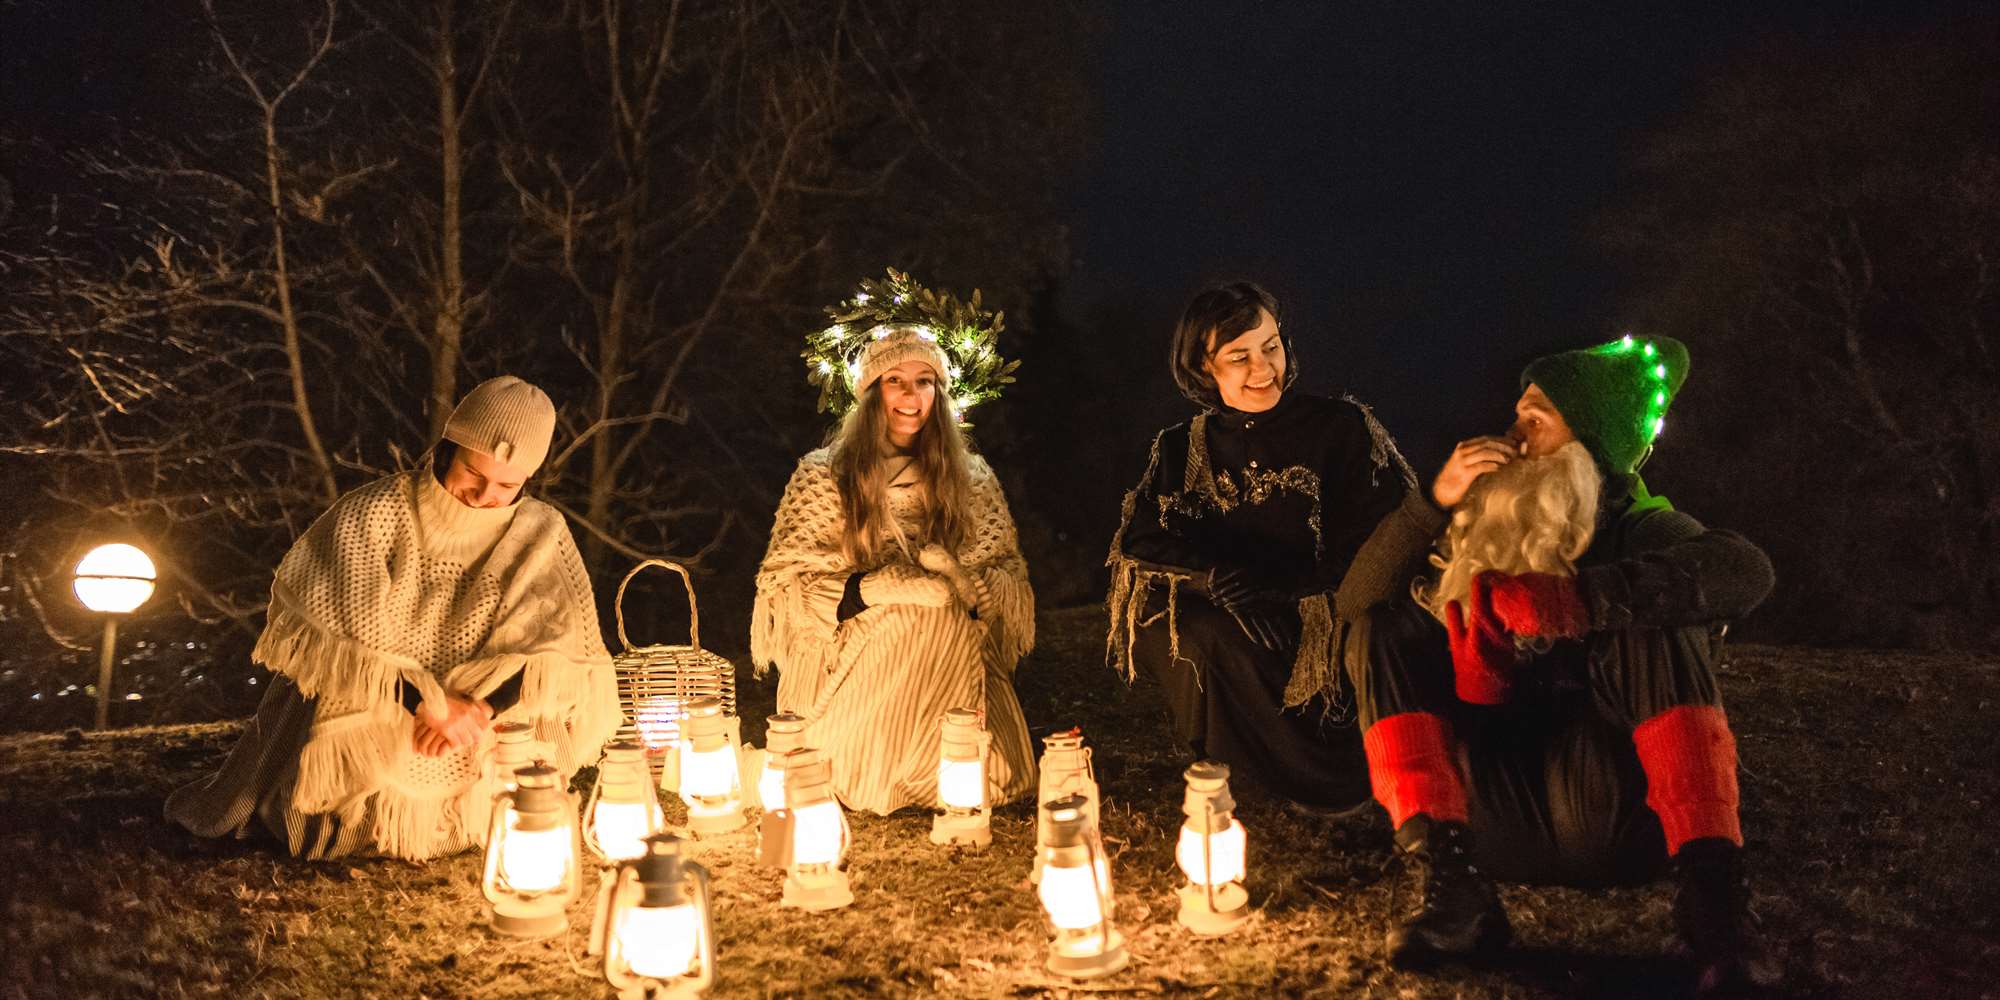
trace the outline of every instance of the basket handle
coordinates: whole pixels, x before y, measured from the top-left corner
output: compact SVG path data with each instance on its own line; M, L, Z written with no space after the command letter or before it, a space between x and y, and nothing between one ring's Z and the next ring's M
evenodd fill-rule
M681 564L661 559L646 559L629 571L619 586L614 601L615 618L618 637L622 647L629 651L633 646L626 633L622 603L628 585L642 570L654 566L670 569L679 574L684 583L690 612L690 646L700 650L699 633L699 615L695 592L688 572Z

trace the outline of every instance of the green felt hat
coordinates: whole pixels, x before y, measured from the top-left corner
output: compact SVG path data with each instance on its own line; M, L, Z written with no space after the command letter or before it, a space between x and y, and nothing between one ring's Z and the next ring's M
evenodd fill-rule
M1664 428L1666 411L1687 377L1690 363L1686 346L1671 337L1629 335L1600 346L1547 355L1530 363L1521 374L1521 386L1538 385L1560 413L1571 430L1610 474L1634 472Z

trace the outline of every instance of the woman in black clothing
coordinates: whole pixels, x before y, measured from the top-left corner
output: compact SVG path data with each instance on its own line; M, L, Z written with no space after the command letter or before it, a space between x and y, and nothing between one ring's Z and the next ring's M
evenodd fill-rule
M1176 384L1203 412L1156 435L1146 473L1124 500L1122 522L1107 561L1113 570L1107 655L1129 678L1143 672L1163 687L1177 734L1195 754L1221 760L1286 798L1340 809L1368 799L1368 777L1336 653L1342 633L1328 601L1368 531L1412 489L1414 475L1366 407L1350 398L1332 399L1293 391L1298 373L1274 297L1253 283L1237 282L1206 289L1190 302L1175 334L1171 362Z

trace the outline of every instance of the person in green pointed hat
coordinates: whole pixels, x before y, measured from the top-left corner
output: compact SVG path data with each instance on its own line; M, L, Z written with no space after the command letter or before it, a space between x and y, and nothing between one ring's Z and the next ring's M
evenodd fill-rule
M1666 412L1688 376L1690 361L1685 345L1671 337L1625 337L1591 349L1567 351L1539 358L1527 366L1520 379L1525 399L1546 400L1576 440L1582 443L1610 480L1635 475L1664 429Z
M1773 570L1761 549L1730 531L1712 530L1648 491L1636 473L1657 445L1690 366L1687 348L1673 338L1638 335L1536 359L1526 367L1509 430L1460 442L1427 491L1415 491L1374 529L1336 593L1336 614L1354 624L1344 665L1354 686L1372 787L1396 828L1395 842L1422 883L1410 914L1399 914L1387 942L1393 963L1419 968L1503 945L1511 935L1493 880L1582 885L1641 882L1671 868L1679 880L1675 918L1697 965L1698 992L1721 992L1769 976L1748 917L1733 740L1714 676L1720 626L1749 612L1770 592Z

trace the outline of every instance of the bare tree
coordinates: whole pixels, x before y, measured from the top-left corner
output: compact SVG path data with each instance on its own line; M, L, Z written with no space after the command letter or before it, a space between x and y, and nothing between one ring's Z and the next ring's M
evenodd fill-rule
M1936 31L1881 45L1768 51L1718 80L1697 107L1649 139L1638 164L1644 182L1613 228L1616 242L1644 267L1648 282L1634 312L1642 324L1692 340L1699 365L1679 420L1687 445L1727 488L1682 487L1772 542L1786 585L1774 601L1791 634L1808 638L1935 645L2000 641L1992 626L2000 600L2000 425L1993 262L2000 253L2000 96L1972 39L1991 33ZM1932 129L1939 119L1965 123L1963 129Z
M437 433L465 378L513 371L548 387L561 407L557 444L536 493L570 514L598 560L666 553L738 584L791 462L822 431L797 368L798 337L823 304L886 264L930 266L929 279L1015 301L1063 258L1048 183L1075 143L1083 109L1051 48L1074 44L1061 2L1037 11L981 0L970 13L904 0L865 4L772 0L743 4L580 0L551 4L287 0L264 6L193 0L189 35L162 41L161 55L188 83L171 135L131 126L95 148L57 154L67 187L14 193L0 229L0 359L18 373L20 420L0 428L0 474L53 504L0 527L0 564L25 590L0 581L0 606L43 608L56 548L99 528L142 532L152 539L188 615L253 632L274 562L343 487L408 466Z

